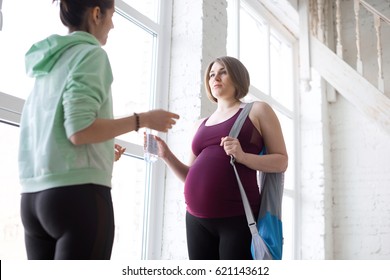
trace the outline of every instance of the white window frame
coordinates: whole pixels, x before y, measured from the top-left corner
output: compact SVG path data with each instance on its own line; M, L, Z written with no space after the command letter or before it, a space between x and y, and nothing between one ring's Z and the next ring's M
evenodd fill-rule
M289 161L289 168L293 168L294 178L294 185L293 190L287 189L284 190L284 196L293 199L294 210L293 219L293 234L292 238L293 242L292 246L293 254L292 259L300 259L300 252L298 249L301 243L298 232L300 227L299 212L300 192L299 188L300 176L298 168L300 160L298 151L299 147L299 105L297 93L298 91L298 75L294 76L294 98L292 110L284 106L269 95L251 85L249 90L250 94L256 99L265 101L277 111L289 118L293 121L294 133L293 137L294 141L294 146L295 162ZM253 11L253 13L266 20L270 26L279 32L283 36L285 40L291 43L293 47L294 73L298 73L298 43L297 38L278 21L259 1L251 0L229 0L229 6L228 10L229 24L228 49L228 54L240 58L240 13L241 5L248 7Z
M125 14L127 18L144 29L147 30L155 36L155 42L157 51L155 60L157 65L155 73L153 90L154 95L150 103L150 109L159 108L168 109L168 103L169 77L170 53L171 21L172 13L172 0L160 0L158 11L158 22L155 22L120 0L116 0L116 11L122 15ZM166 166L161 162L157 162L152 165L149 165L146 172L148 176L146 181L148 186L148 191L146 195L145 208L143 246L142 259L159 259L161 254L162 240L164 197L165 181L164 179L166 170ZM127 149L126 153L136 157L143 158L143 148L134 144L119 140L115 140ZM164 139L164 134L160 136Z
M14 125L19 125L20 121L21 113L24 103L24 100L20 98L6 94L7 93L0 92L0 120L6 123L8 123Z
M2 29L3 18L2 11L2 1L4 0L0 0L0 32Z

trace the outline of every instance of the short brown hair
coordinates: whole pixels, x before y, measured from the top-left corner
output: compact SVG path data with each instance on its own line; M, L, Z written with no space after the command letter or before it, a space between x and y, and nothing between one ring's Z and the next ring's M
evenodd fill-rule
M236 91L235 94L236 99L238 100L246 96L249 90L250 82L250 78L249 73L243 63L237 59L233 57L227 56L216 58L216 59L210 63L205 73L204 79L206 92L209 99L214 102L217 102L217 100L212 94L211 89L209 83L210 78L209 75L212 67L214 63L218 63L224 66L228 74L231 79Z

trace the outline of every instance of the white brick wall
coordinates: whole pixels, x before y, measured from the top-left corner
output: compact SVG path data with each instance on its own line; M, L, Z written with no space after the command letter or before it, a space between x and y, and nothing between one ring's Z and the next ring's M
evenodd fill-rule
M335 258L340 259L390 259L390 167L389 163L390 155L390 136L381 131L376 124L369 121L352 107L349 103L340 97L338 102L330 106L331 110L332 137L333 190L334 198L333 202L334 206L333 211L334 219L333 223L335 240L334 245Z
M301 162L300 175L301 179L300 194L300 206L300 215L297 220L300 234L301 243L300 254L302 259L324 259L327 249L325 244L326 224L325 207L326 201L326 183L325 179L326 167L325 159L324 140L327 136L323 128L327 126L324 111L325 105L322 96L321 79L315 71L312 71L311 91L307 92L302 92L300 97L301 105L300 117L301 127Z
M342 97L338 96L337 102L329 105L330 135L331 142L333 210L334 259L390 259L390 144L390 135L384 133L377 125L366 118ZM361 10L362 59L366 61L364 74L375 84L377 75L376 54L376 39L374 35L372 16ZM343 34L346 38L343 43L345 56L354 65L356 49L354 39L353 10L349 10L353 1L343 1L343 17L350 20L343 27ZM385 51L384 70L387 75L387 81L390 82L390 54L388 46L390 46L390 36L385 36L382 43ZM388 16L390 16L388 1L378 0L370 0L369 3ZM390 34L390 26L383 26L382 34ZM390 87L387 86L387 96L390 96Z

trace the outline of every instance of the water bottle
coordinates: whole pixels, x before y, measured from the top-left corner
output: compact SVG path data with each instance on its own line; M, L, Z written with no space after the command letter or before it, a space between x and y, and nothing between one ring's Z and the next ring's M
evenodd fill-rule
M150 129L146 129L146 132L144 138L144 160L148 163L152 163L157 161L158 159L158 147L157 142L151 130Z

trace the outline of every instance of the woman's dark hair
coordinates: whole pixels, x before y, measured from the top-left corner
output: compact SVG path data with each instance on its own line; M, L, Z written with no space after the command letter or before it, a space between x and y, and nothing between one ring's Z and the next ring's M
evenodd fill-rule
M103 16L106 12L106 11L114 6L114 0L53 0L53 2L58 1L60 2L60 18L63 24L69 28L77 29L81 29L85 22L85 16L88 9L96 7L99 7Z
M235 95L236 99L238 100L246 96L249 90L250 82L250 77L248 72L246 68L241 61L233 57L225 56L216 59L210 63L205 73L204 79L206 92L209 99L214 102L217 102L217 100L212 94L211 89L209 83L210 78L209 74L214 63L218 63L222 65L226 70L236 90Z

